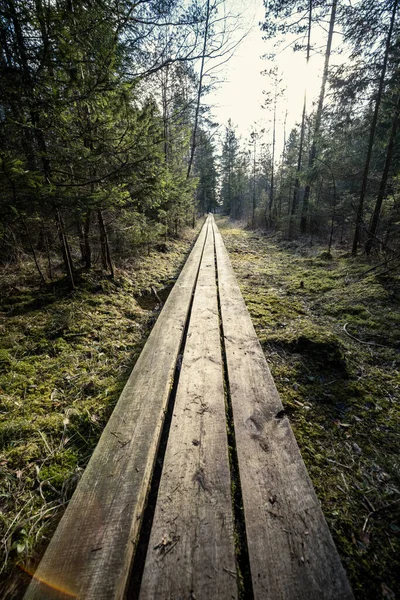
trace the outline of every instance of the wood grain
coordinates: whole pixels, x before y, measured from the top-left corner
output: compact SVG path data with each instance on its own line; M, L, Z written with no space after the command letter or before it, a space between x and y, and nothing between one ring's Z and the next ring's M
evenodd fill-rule
M130 566L136 545L143 510L156 455L179 350L205 240L207 224L205 224L191 253L148 339L94 452L78 486L25 595L25 600L80 598L99 600L119 599L123 597Z
M228 374L233 414L251 572L254 596L258 600L345 600L353 598L350 587L293 434L288 418L283 413L283 407L241 294L219 231L214 224L220 298Z
M208 599L227 600L238 597L226 418L224 381L215 272L215 253L217 261L220 303L227 368L229 396L232 406L248 549L255 600L350 600L353 596L326 523L235 278L228 255L213 218L209 217L184 268L163 309L136 364L95 451L25 596L27 600L77 598L103 600L123 598L136 546L172 382L193 293L194 298L174 409L140 592L140 600L193 600Z
M224 390L215 273L215 263L212 227L208 237L196 289L170 432L140 594L140 600L216 599L225 600L237 598L237 590L230 477L226 425Z

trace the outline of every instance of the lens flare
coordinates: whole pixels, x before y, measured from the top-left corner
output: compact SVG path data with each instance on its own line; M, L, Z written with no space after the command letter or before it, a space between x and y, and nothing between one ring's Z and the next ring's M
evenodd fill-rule
M41 594L46 594L46 589L49 595L43 595L43 600L53 600L53 598L57 597L57 600L66 600L72 598L77 598L77 594L70 591L63 586L60 586L48 580L43 579L36 575L34 570L28 568L22 565L18 565L18 568L29 575L33 580L39 582L41 589ZM56 597L54 593L58 594Z

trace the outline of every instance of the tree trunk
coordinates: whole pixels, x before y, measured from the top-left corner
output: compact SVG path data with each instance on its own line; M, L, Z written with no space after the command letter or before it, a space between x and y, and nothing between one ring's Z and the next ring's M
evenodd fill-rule
M397 131L400 108L400 93L397 98L388 145L385 162L377 198L368 234L368 238L366 243L365 250L368 257L371 251L376 234L382 205L384 200L389 172L393 156L394 148L394 143Z
M91 210L85 215L85 220L83 225L83 229L82 233L83 233L81 249L82 249L82 256L84 263L85 269L90 269L92 265L92 261L91 248L89 237L91 222Z
M299 150L297 170L297 177L295 183L293 202L292 209L292 215L294 215L297 210L298 204L298 196L300 185L299 179L299 175L302 169L302 156L304 143L305 127L305 123L307 103L307 88L305 88L304 95L303 109L302 113L301 130ZM310 0L309 3L308 35L307 49L306 60L306 66L309 66L310 52L311 29L312 19L312 0Z
M33 135L39 149L40 153L44 177L47 184L50 184L51 176L51 167L47 149L46 141L40 126L40 117L38 108L34 103L30 109L30 115L32 123ZM29 69L22 30L16 13L13 0L9 0L9 5L17 40L21 66L23 74L24 83L26 88L26 93L34 94L34 90ZM57 230L60 241L64 265L70 289L75 289L75 283L73 273L73 265L69 245L60 212L56 205L53 205L56 225Z
M50 54L51 46L48 29L48 20L46 20L46 16L44 6L43 8L42 0L35 0L36 13L40 29L43 46L43 50L41 59L42 63L41 67L46 66L48 70L50 77L54 77L54 72Z
M109 270L112 279L114 279L114 271L110 250L107 232L101 210L98 210L97 213L99 229L100 234L101 254L102 265L105 270Z
M317 154L317 143L321 124L322 114L330 57L336 16L337 0L333 0L332 4L328 37L325 55L325 59L319 98L316 115L313 137L308 164L309 169L311 169ZM300 230L303 234L307 232L307 216L309 204L309 200L311 187L309 182L307 182L304 193Z
M302 117L300 137L299 152L298 156L297 173L294 185L293 198L291 209L290 226L289 236L292 237L294 224L294 218L297 211L299 200L300 181L299 176L301 171L302 165L302 155L303 151L305 128L306 102L306 92L304 95L304 99Z
M73 290L75 289L75 284L73 272L73 267L71 255L68 240L66 235L62 218L58 208L55 208L55 218L57 230L61 245L63 260L70 289Z
M302 158L305 130L305 123L307 100L307 89L305 89L302 117L300 139L299 151L297 169L297 176L295 182L293 195L293 199L290 222L289 225L289 236L292 237L294 224L294 218L297 211L299 199L300 181L299 175L302 169ZM311 30L312 18L312 0L309 0L309 7L308 30L307 52L306 57L306 65L309 65L310 53Z
M395 20L396 12L398 4L398 0L394 0L390 24L386 42L384 58L380 76L378 89L371 126L369 138L367 154L363 176L359 202L357 211L355 229L352 247L352 255L356 256L359 242L363 217L363 209L368 180L369 170L375 136L379 110L383 91L386 72L391 43L391 39Z
M282 213L282 202L283 204L282 195L282 189L284 178L284 168L286 153L286 125L288 112L286 108L283 126L283 149L281 157L280 173L279 186L277 186L279 190L279 198L278 217L280 220Z
M341 225L340 243L341 244L343 244L344 238L345 219L345 215L344 213L340 216L342 216Z
M187 173L187 180L190 176L191 170L194 158L195 151L196 147L196 140L199 116L201 99L203 88L203 82L205 58L206 51L208 38L209 25L211 8L210 5L210 0L207 0L205 26L203 42L203 46L200 67L199 81L196 104L194 124L192 136L192 139L190 155Z
M257 133L254 133L253 146L254 144L253 166L253 184L252 205L252 229L256 228L255 227L255 220L256 198L256 137Z
M47 256L48 268L48 275L51 282L53 279L53 272L51 260L49 232L46 228L45 236L46 252Z
M276 89L275 91L274 105L273 124L273 129L272 152L271 169L270 188L269 211L269 225L271 228L273 219L272 218L272 212L274 205L274 166L275 156L276 134L276 110L277 100Z
M161 73L162 97L162 112L163 126L164 148L164 153L165 163L168 164L169 160L169 142L168 111L168 99L167 95L168 91L169 68L168 64L165 68L165 76L163 79L163 73Z
M336 180L334 174L330 165L320 159L316 159L328 169L331 175L333 187L333 208L331 218L330 235L329 240L328 251L330 255L333 240L334 226L336 215L337 197L337 193ZM322 196L322 189L319 190ZM322 181L321 183L321 188L322 188Z
M290 176L289 183L288 203L288 209L287 214L290 218L291 212L291 208L292 190L292 185L293 181L292 176Z

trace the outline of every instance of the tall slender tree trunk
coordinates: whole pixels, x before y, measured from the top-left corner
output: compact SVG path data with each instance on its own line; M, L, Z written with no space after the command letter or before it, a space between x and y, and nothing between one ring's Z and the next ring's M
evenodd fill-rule
M283 149L281 157L280 175L279 184L278 189L279 187L279 201L278 216L280 219L282 212L282 185L284 178L284 167L286 155L286 127L288 111L286 108L283 126Z
M298 209L300 185L300 175L302 168L302 158L305 130L305 124L307 101L307 89L305 89L302 115L300 139L298 160L297 169L297 174L294 186L293 198L289 228L289 236L292 237L294 225L294 218ZM306 64L308 67L310 58L311 36L312 14L312 0L309 1L308 30Z
M331 219L330 234L328 247L328 251L330 254L333 240L334 227L336 215L337 197L337 191L336 180L332 169L329 164L315 157L315 159L325 166L329 171L331 176L333 188L333 203ZM322 179L321 182L320 191L318 197L322 196Z
M64 224L60 213L58 208L55 208L55 220L58 234L61 246L62 253L64 265L70 289L73 290L75 289L75 283L73 271L73 266L71 254L67 237L65 231Z
M343 244L344 236L344 231L346 219L344 212L341 216L341 227L340 240L340 244Z
M49 21L49 16L47 12L49 9L49 4L45 9L43 5L42 0L35 0L36 14L40 29L43 46L42 56L41 59L42 67L46 66L48 70L50 76L53 77L54 73L53 65L51 59L51 45L49 33L48 29Z
M311 148L309 155L308 167L311 169L317 154L317 146L322 117L328 71L331 52L333 35L336 16L337 0L333 0L332 4L327 44L325 54L325 59L319 98L316 114L313 138ZM307 232L307 218L310 194L311 189L310 182L306 183L304 194L302 212L300 226L300 230L303 234Z
M86 269L91 269L91 249L89 237L91 220L91 215L90 211L86 214L85 219L83 225L79 218L77 222L77 227L80 243L81 255L81 259L83 264Z
M255 221L256 199L256 145L257 135L258 134L254 133L253 146L254 151L253 158L253 179L252 202L252 217L251 224L253 230L255 227Z
M92 265L91 248L89 236L91 223L91 210L86 215L83 230L83 238L85 258L85 265L87 269L90 269Z
M43 172L46 183L50 184L51 178L51 167L45 138L42 130L40 126L40 110L35 101L35 90L30 71L27 56L23 31L15 8L15 4L14 0L8 0L7 4L9 8L14 28L18 51L18 55L22 73L25 93L32 95L32 104L30 110L30 115L32 123L33 136L40 151ZM70 288L74 290L75 286L73 272L73 266L71 254L62 218L58 208L55 204L54 207L54 215L56 226L60 241L64 265ZM43 43L48 46L48 38L46 42L46 33L43 29L41 33L45 35ZM41 26L45 27L44 22Z
M336 211L337 199L336 184L334 178L333 180L333 203L331 219L330 235L329 240L328 249L328 253L330 254L332 246L334 230L335 221L336 217Z
M292 176L290 176L289 183L288 203L288 209L287 213L290 218L291 212L291 206L292 192L292 188L293 180Z
M306 104L307 104L306 93L305 91L304 97L302 117L301 126L300 138L298 159L296 177L294 185L293 198L292 206L291 211L292 221L297 211L299 199L300 184L300 180L299 178L302 167L302 158L304 142L305 128Z
M381 102L386 74L388 58L390 50L392 34L395 21L396 13L398 4L398 0L394 0L393 5L390 24L387 37L383 62L375 104L373 116L370 131L367 153L364 169L359 201L356 218L355 230L352 247L352 255L356 256L359 242L363 217L363 210L367 187L370 163L375 136L379 110Z
M169 64L165 68L165 74L161 72L162 98L162 109L163 127L164 147L164 151L165 163L167 164L169 160L169 133L168 118L169 120L168 111L168 92L169 70Z
M394 150L394 144L398 126L398 121L400 109L400 93L397 98L391 129L384 167L377 198L368 234L368 236L365 248L366 254L369 256L372 249L378 226L381 209L385 195L388 177Z
M51 260L50 243L50 236L49 231L50 230L46 229L45 236L46 252L47 256L48 270L48 275L50 280L52 281L53 279L53 272Z
M202 53L200 67L199 80L196 104L193 130L192 135L190 155L187 172L187 180L190 176L196 148L196 141L200 109L201 98L203 90L203 83L205 59L208 37L211 9L210 0L207 0L206 11L206 16L203 43Z
M283 144L282 163L284 159L286 154L286 128L288 112L288 109L286 109L285 114L283 126Z
M275 157L276 135L276 120L277 94L275 89L274 107L273 120L273 129L272 150L271 171L270 184L270 188L269 211L269 226L272 226L273 219L272 217L272 213L274 206L274 167Z
M109 270L112 280L114 277L114 271L109 244L108 236L103 217L102 211L98 209L97 214L99 228L101 249L101 258L103 267L105 270Z

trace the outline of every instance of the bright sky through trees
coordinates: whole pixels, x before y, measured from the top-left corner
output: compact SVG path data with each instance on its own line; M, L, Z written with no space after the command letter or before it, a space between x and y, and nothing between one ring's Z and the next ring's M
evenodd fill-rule
M305 52L294 53L291 46L295 36L287 36L278 48L275 41L265 41L259 23L265 19L265 11L262 0L249 0L245 3L239 0L226 0L226 10L235 13L241 13L242 28L250 32L236 50L233 56L221 71L221 77L224 81L207 97L207 101L213 108L213 112L219 124L224 126L230 117L237 127L240 135L247 136L253 127L271 129L272 114L261 108L264 101L263 91L273 91L272 80L260 74L273 66L273 62L261 57L273 53L277 54L276 63L281 74L282 85L286 90L284 95L278 102L277 143L279 152L283 142L283 125L286 109L288 112L286 128L287 135L296 122L300 121L303 102L304 89L307 84L308 103L309 107L319 93L320 79L327 33L320 27L313 29L312 44L319 48L319 52L311 55L309 66L306 67Z

